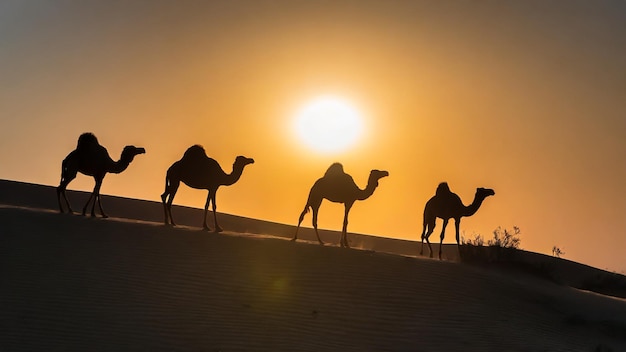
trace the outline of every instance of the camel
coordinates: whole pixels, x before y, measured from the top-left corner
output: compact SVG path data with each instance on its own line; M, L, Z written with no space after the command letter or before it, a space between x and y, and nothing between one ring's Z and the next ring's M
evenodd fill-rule
M431 259L433 256L432 249L429 238L435 228L436 218L441 218L443 221L443 226L440 237L439 256L441 260L441 249L443 240L445 236L445 230L448 222L452 217L455 221L457 247L460 246L459 239L460 234L459 231L461 218L474 215L477 211L486 197L495 195L495 191L491 189L481 188L477 188L473 202L468 206L463 205L462 201L458 195L450 191L448 184L445 182L439 184L435 195L426 203L423 218L423 231L421 236L422 242L420 251L420 255L423 255L423 251L424 239L427 243L429 248Z
M334 163L329 167L324 176L315 182L310 191L307 202L299 218L298 225L292 241L296 241L299 228L304 217L311 207L312 211L312 222L319 244L324 245L318 233L317 223L318 211L323 199L327 199L332 202L343 203L345 207L344 219L340 243L341 247L349 248L347 237L348 213L356 200L364 200L370 197L374 192L378 185L378 180L389 175L388 171L371 170L366 188L364 189L359 189L352 177L344 172L342 164L338 163Z
M187 149L182 158L174 163L167 171L166 179L165 190L161 197L164 209L164 224L175 226L171 211L172 203L181 181L188 186L195 189L204 189L208 190L208 194L204 209L203 230L211 231L207 223L207 215L209 203L212 203L212 207L214 218L215 232L220 232L224 230L218 225L216 213L216 192L221 185L229 186L237 182L241 176L245 166L254 163L253 159L242 156L237 156L233 165L232 173L226 174L221 168L217 161L207 156L203 147L199 145L194 145Z
M93 177L95 181L95 186L89 198L82 211L82 215L85 215L89 204L93 198L93 203L91 209L91 216L95 218L95 206L97 201L101 215L105 218L108 217L103 210L101 203L100 191L104 177L108 173L120 173L125 171L136 155L145 154L145 148L137 147L131 145L124 147L119 160L115 161L111 159L106 148L100 145L95 135L91 133L84 133L78 138L77 148L68 155L62 162L62 169L60 185L57 188L57 196L60 213L64 212L62 201L63 200L67 208L69 213L74 213L66 196L66 189L68 184L76 177L78 172Z

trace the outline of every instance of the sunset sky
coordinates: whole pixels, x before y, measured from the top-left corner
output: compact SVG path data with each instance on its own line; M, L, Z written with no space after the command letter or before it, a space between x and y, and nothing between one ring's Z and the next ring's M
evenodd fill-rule
M605 269L626 272L626 1L291 1L34 1L8 0L0 3L0 178L57 186L62 160L75 146L80 133L91 130L116 160L124 145L131 144L147 148L123 174L106 176L101 193L158 201L163 190L166 169L191 145L199 144L230 173L236 155L255 158L238 183L217 192L218 211L295 225L311 186L332 162L339 161L363 189L371 168L390 171L371 198L355 204L351 211L349 231L419 241L424 206L442 180L469 205L477 187L494 188L496 195L487 199L478 213L460 222L466 238L478 233L489 239L494 228L520 226L523 249L550 254L554 244L563 250L566 258ZM353 144L340 151L320 152L304 144L294 125L298 112L317 97L335 97L355 108L364 129ZM319 227L340 230L344 207L325 201L320 210ZM207 192L181 186L174 204L203 207ZM68 188L91 191L92 178L80 175ZM454 227L449 225L445 242L454 243ZM438 238L439 222L432 238ZM310 214L303 223L311 225Z

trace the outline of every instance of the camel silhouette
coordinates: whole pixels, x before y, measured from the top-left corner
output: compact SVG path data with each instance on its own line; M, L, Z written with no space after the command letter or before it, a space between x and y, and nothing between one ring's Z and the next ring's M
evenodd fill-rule
M68 184L76 177L78 172L93 177L95 181L95 186L89 198L82 211L82 215L86 214L87 207L92 200L91 215L95 217L95 204L98 203L99 209L102 217L108 217L103 210L101 203L100 191L103 180L107 173L120 173L125 171L136 155L145 153L145 149L131 145L124 147L119 160L115 161L111 159L106 148L100 145L95 135L91 133L84 133L78 138L77 148L68 155L62 162L62 169L60 185L57 188L57 196L60 213L64 212L62 203L62 199L69 213L73 213L69 202L66 195L66 189Z
M241 176L245 166L254 163L254 160L243 156L237 156L233 165L232 173L226 174L221 168L217 161L207 156L203 147L199 145L194 145L187 149L182 158L174 163L167 171L165 187L165 190L161 197L164 209L164 224L175 226L171 211L172 203L181 181L188 186L195 189L204 189L208 190L208 194L204 210L203 230L211 231L207 224L207 215L209 203L212 203L212 207L214 218L215 232L221 232L222 228L218 224L216 213L216 192L221 185L228 186L237 182Z
M439 184L435 195L426 203L423 218L423 231L421 236L422 242L420 251L420 255L423 255L424 239L427 243L429 248L431 259L433 255L429 238L435 228L436 218L440 218L444 221L440 237L439 256L441 260L441 245L445 236L445 230L448 222L452 217L455 221L457 247L459 244L459 230L461 218L471 216L477 211L486 197L496 195L493 189L477 188L473 202L468 206L463 205L462 201L458 195L450 191L448 184L444 182Z
M343 203L345 207L345 211L341 238L340 243L341 247L349 248L347 237L348 213L356 200L364 200L370 197L374 192L378 185L378 180L389 175L388 171L371 170L366 188L362 190L356 185L352 177L344 172L342 164L338 163L334 163L329 167L324 176L315 182L310 191L307 202L299 218L298 225L292 241L297 241L298 231L306 213L308 213L310 207L313 213L312 218L312 222L319 244L324 244L320 238L318 231L317 224L318 211L323 199L327 199L333 202L339 203Z

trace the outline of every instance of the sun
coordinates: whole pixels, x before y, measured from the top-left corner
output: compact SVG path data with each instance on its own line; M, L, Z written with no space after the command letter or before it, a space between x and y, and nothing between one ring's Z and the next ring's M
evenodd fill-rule
M354 107L346 100L338 97L330 96L321 96L309 102L298 111L295 116L294 125L295 131L300 141L309 147L319 152L329 153L342 151L355 144L363 132L363 125L361 115L358 110Z

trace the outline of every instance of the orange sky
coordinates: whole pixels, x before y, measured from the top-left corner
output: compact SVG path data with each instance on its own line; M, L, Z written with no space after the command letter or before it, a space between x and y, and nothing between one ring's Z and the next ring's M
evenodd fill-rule
M443 180L469 205L478 186L496 190L474 217L463 219L461 227L470 238L477 232L488 238L497 226L522 228L522 248L549 254L555 244L565 252L565 258L612 270L625 272L626 224L626 5L622 2L600 1L509 2L359 1L154 1L121 2L5 1L0 4L0 178L52 185L59 183L61 161L74 147L79 133L92 130L115 159L127 143L147 148L123 174L106 176L102 193L157 201L163 190L165 171L192 144L201 144L228 172L237 154L255 158L256 164L247 167L239 183L218 191L218 211L295 225L312 183L335 161L340 161L361 187L365 186L370 168L390 171L372 198L356 204L351 211L349 231L417 240L421 231L423 206ZM327 93L349 99L364 115L367 135L351 149L331 155L318 154L298 142L291 127L295 112L310 99ZM340 230L343 206L326 202L320 210L320 227ZM203 207L206 192L182 187L174 203ZM91 190L94 181L81 175L69 189ZM446 242L454 242L453 226L449 227Z

